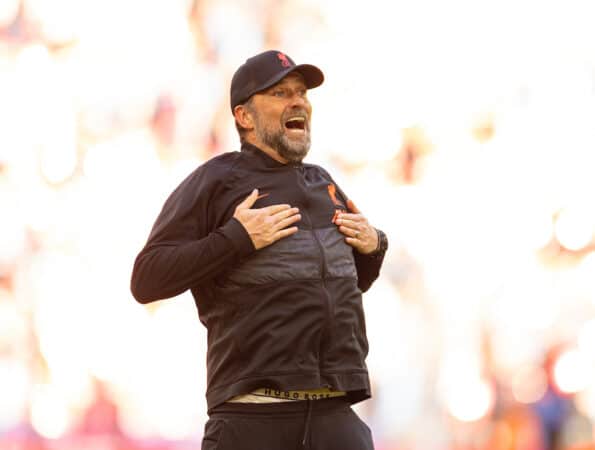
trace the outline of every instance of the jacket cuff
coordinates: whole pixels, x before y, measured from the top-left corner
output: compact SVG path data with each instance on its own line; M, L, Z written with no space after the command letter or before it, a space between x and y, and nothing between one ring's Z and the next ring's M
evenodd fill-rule
M220 231L232 244L239 256L245 256L254 252L255 248L249 235L241 223L236 219L232 217L227 223L220 228Z

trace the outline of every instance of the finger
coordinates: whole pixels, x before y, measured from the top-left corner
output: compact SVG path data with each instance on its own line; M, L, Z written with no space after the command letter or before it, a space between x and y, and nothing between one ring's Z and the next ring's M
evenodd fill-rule
M358 239L361 235L361 231L358 229L354 228L350 228L343 226L342 225L339 229L342 233L349 237L352 237Z
M289 209L292 207L290 205L286 204L275 204L277 205L272 205L262 208L260 210L269 215L273 215L285 210Z
M286 228L279 231L275 233L275 240L278 240L291 235L297 232L298 231L298 227L289 227L291 228Z
M275 225L274 229L279 230L281 230L298 221L301 220L301 215L297 214L296 214L281 220Z
M352 228L359 229L361 226L361 222L348 219L341 218L336 221L337 224L340 225L350 228Z
M274 214L274 219L278 220L282 220L288 217L296 214L299 213L299 208L295 207L287 209L283 210L282 210Z
M252 207L256 201L258 197L258 189L254 189L237 207L237 209L248 209Z
M366 222L366 218L359 214L357 214L341 213L335 221L336 225L341 225L346 223L359 224L358 226L363 226Z
M353 247L355 247L360 244L358 240L356 238L346 237L345 239L346 243Z
M347 206L350 211L354 213L361 213L361 212L357 207L354 202L350 199L348 199L347 202Z

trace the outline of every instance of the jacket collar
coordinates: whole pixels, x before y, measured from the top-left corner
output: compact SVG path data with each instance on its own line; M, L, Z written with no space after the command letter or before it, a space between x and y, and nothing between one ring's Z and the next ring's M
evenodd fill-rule
M241 147L241 152L252 155L255 157L268 168L298 167L302 165L302 163L291 163L285 164L278 161L271 157L266 153L258 147L254 145L247 142L244 142Z

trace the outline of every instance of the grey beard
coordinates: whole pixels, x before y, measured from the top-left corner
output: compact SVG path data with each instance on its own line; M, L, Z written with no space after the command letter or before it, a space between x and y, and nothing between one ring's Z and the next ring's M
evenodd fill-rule
M310 134L307 132L303 141L294 141L290 139L284 134L283 130L279 130L275 132L270 132L267 130L257 126L256 133L259 140L277 151L279 155L288 161L294 163L301 162L305 157L309 151L311 143Z

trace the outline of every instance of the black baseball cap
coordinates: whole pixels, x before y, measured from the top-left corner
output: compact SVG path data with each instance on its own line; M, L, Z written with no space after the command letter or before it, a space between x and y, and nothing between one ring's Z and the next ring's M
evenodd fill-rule
M245 102L253 95L270 87L278 82L290 73L295 72L300 73L303 77L307 88L312 89L322 84L324 80L324 76L321 70L314 65L304 64L296 65L292 59L282 52L275 50L270 50L254 56L250 58L236 70L231 81L230 100L232 112L236 106Z

